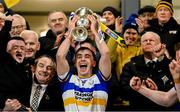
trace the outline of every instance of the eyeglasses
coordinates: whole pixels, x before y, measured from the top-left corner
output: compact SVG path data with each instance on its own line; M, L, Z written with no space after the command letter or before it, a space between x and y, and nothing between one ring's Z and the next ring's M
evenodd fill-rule
M19 29L23 28L25 26L23 25L18 25L16 26L12 26L11 28L12 30Z

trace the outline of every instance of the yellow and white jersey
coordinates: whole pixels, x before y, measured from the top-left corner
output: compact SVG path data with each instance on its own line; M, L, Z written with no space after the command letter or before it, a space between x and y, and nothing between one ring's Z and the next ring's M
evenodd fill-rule
M108 97L108 85L108 81L104 80L101 72L100 71L98 72L90 77L91 78L83 78L85 79L80 78L76 75L74 75L70 72L66 74L66 77L63 76L63 80L61 76L59 76L60 81L63 81L61 85L61 89L63 92L62 96L63 98L64 103L65 111L84 112L101 111L105 111Z

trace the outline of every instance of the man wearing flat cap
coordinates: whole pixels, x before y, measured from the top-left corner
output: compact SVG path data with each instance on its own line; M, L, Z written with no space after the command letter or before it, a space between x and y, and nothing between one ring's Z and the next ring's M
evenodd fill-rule
M138 19L137 17L136 22L138 25L139 26L138 29L140 33L144 31L144 29L148 27L149 26L148 21L154 19L155 17L155 9L156 11L155 7L148 5L145 6L139 9L138 14Z

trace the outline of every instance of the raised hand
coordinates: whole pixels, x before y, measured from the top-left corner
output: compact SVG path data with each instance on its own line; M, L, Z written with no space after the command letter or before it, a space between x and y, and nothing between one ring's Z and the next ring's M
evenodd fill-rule
M146 87L152 90L158 90L158 88L154 81L149 78L148 77L145 81L145 83Z
M138 31L140 32L144 31L145 25L144 21L143 21L139 18L135 18L136 22L138 25Z
M79 18L76 14L72 19L73 20L69 20L68 27L69 32L70 31L76 27L76 24Z
M72 43L74 41L72 37L72 31L76 26L76 24L79 18L76 14L72 19L73 20L69 20L68 26L68 30L65 34L65 38L69 38L71 41Z
M177 50L176 53L176 60L179 65L180 65L180 50Z
M177 50L176 53L176 60L171 60L173 61L169 64L169 68L172 75L175 83L180 83L180 50Z
M163 44L159 43L159 44L153 47L153 55L158 58L159 58L159 57L164 55L166 50L166 46Z
M21 106L21 103L16 99L7 99L5 103L5 107L4 107L3 111L14 111L18 110Z
M180 61L173 60L172 61L169 65L169 67L171 74L173 77L175 84L177 81L180 81L180 64L178 62ZM180 83L180 82L179 82L179 83Z
M94 18L96 17L92 15L88 15L87 17L90 22L90 28L93 34L97 34L98 32L98 22L96 18Z
M115 28L116 32L121 33L122 32L122 28L123 24L122 26L123 21L123 17L118 16L115 21Z
M132 89L136 91L138 91L140 88L142 84L141 83L141 79L139 77L133 76L131 79L129 84Z

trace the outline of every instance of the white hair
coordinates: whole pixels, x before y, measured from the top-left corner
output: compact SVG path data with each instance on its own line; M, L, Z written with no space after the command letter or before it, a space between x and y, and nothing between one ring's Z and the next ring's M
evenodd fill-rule
M13 17L15 19L19 19L26 28L27 26L26 25L26 21L24 17L18 14L14 14Z
M159 38L157 39L161 40L160 36L156 33L152 31L148 31L144 33L141 37L141 40L145 35L150 34L154 36L152 37Z
M38 41L38 37L39 37L37 33L35 31L31 30L25 30L21 32L20 37L24 38L24 35L34 35L35 39L36 37L37 43Z

